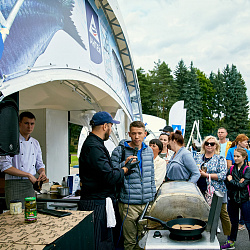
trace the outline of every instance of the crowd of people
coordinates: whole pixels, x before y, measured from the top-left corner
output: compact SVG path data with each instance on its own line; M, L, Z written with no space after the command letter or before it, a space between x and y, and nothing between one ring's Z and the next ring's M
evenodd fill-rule
M198 149L196 145L192 144L192 154L184 145L184 139L180 130L173 131L172 127L168 126L164 127L158 139L152 139L146 144L144 140L147 134L144 123L137 121L131 122L129 130L129 140L122 140L112 153L110 157L103 143L110 136L112 123L118 123L106 112L99 112L94 115L91 121L92 130L83 145L80 157L80 176L82 184L81 203L86 205L81 208L85 210L94 210L95 218L96 249L114 249L114 243L111 236L112 232L107 223L109 214L105 212L105 199L110 198L115 208L119 211L118 216L120 220L119 229L123 231L124 249L138 249L138 243L142 236L142 230L137 222L147 204L152 204L156 193L163 182L180 180L194 182L200 189L204 196L209 182L215 191L219 191L223 194L223 198L220 216L223 232L228 240L222 245L222 249L234 249L234 242L236 241L239 221L239 209L247 229L250 234L250 205L248 189L250 181L250 170L248 166L248 137L242 134L237 136L236 140L232 143L226 139L227 133L226 128L219 128L218 133L219 140L213 136L207 136L202 143L201 152L197 153ZM100 148L94 143L89 145L90 138L99 141ZM102 202L103 209L99 208ZM98 136L97 129L101 132Z
M249 199L250 194L249 190L250 178L250 170L248 161L249 157L248 142L248 137L244 134L239 134L233 142L229 141L227 138L228 133L224 127L219 128L217 133L219 141L213 136L207 136L202 143L200 154L195 156L195 160L200 170L201 176L197 184L204 195L208 184L211 180L211 184L215 191L219 191L224 194L222 204L220 216L223 232L227 237L227 241L220 247L223 249L235 249L234 243L237 238L237 231L245 228L243 223L245 223L250 239L250 223L249 225L250 203ZM238 215L241 210L241 217Z
M118 208L121 221L120 229L122 228L124 244L124 249L138 249L138 243L142 236L142 230L137 222L147 203L152 204L156 193L163 182L179 180L192 182L196 184L200 187L199 183L202 182L205 187L201 192L205 195L205 193L209 179L215 191L219 191L224 194L223 199L220 216L223 232L227 239L221 249L233 249L237 235L239 220L239 210L241 210L245 225L250 233L249 217L249 196L247 188L250 182L250 171L247 160L249 151L246 149L248 140L247 135L239 135L233 143L229 142L226 138L227 132L225 128L218 129L218 139L212 135L205 138L201 146L201 152L197 153L198 149L194 143L192 153L184 147L184 139L180 130L175 131L169 126L164 127L158 139L152 139L146 144L144 140L147 134L144 124L139 121L135 121L130 124L129 134L130 140L122 140L119 144L113 151L110 160L108 153L105 154L108 161L108 168L100 169L99 165L106 160L102 157L96 162L96 171L98 167L100 171L99 175L95 170L95 175L90 175L97 180L97 186L101 186L111 185L109 181L116 170L119 174L119 178L120 185L113 179L112 186L115 188L102 198L110 197L112 199L114 206ZM89 137L93 136L96 126L100 126L103 133L102 141L109 136L111 130L105 130L105 126L108 122L108 119L104 119L96 125L95 119L100 116L103 112L99 112L94 115L92 119L92 132ZM90 148L86 156L86 150L84 145L82 151L80 158L80 169L88 168L85 162L90 156ZM96 237L96 241L101 241L95 245L103 244L108 238L102 237ZM103 234L107 236L107 228L99 231L99 236ZM85 171L80 174L81 181L84 182L84 179ZM95 220L95 227L100 229L99 221ZM92 199L94 198L82 196L80 200ZM108 113L104 112L104 117L112 119ZM93 192L93 184L89 190L84 192ZM102 176L111 175L106 181ZM124 172L118 172L124 168ZM91 161L92 167L94 162L95 161Z
M227 132L225 128L218 128L218 139L213 136L207 136L202 143L200 153L193 142L192 147L192 154L184 145L184 139L180 130L173 131L172 127L168 126L164 127L158 139L151 139L147 145L145 138L147 134L144 123L140 121L135 121L130 124L128 135L130 140L121 140L119 144L110 155L103 142L108 140L112 130L112 125L121 123L113 119L108 112L99 112L94 114L90 122L92 129L83 144L79 160L79 174L81 182L81 195L78 208L84 211L94 211L94 236L96 249L115 249L115 245L122 239L124 250L138 249L138 243L142 237L142 228L138 224L138 220L145 208L154 201L156 192L164 182L180 180L192 182L200 188L201 194L205 195L209 183L215 191L219 191L223 194L223 198L220 216L223 232L228 240L222 245L222 249L233 249L239 227L246 227L250 236L250 210L249 191L250 178L248 138L245 134L238 135L234 142L227 141ZM13 157L7 156L0 156L0 170L6 173L6 197L8 205L10 200L28 196L34 196L32 185L38 181L46 181L45 169L41 157L40 143L30 136L34 128L35 118L33 114L28 111L20 115L20 154ZM40 174L38 178L33 177L36 173ZM241 219L238 213L241 212Z

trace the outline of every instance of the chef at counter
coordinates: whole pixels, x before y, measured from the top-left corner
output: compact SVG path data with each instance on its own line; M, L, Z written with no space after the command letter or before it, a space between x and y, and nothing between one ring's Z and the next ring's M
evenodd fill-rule
M5 173L5 197L7 208L8 210L10 206L10 201L16 199L21 200L24 209L24 198L29 197L34 197L35 193L33 188L33 184L37 181L45 181L47 178L45 172L45 167L43 163L42 156L41 148L39 142L35 139L30 136L34 129L36 118L31 112L26 111L19 114L19 127L20 135L19 133L20 153L14 157L8 156L0 156L0 170ZM38 172L39 176L37 179L34 175Z

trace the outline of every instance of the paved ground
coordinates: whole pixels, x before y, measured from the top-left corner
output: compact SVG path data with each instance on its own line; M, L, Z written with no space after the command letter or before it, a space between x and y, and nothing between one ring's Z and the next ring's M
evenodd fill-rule
M250 243L248 235L248 231L245 229L241 231L238 231L237 240L235 243L235 249L238 250L250 250ZM220 234L217 234L217 237L221 245L227 240L226 235L225 237L222 231L222 229Z

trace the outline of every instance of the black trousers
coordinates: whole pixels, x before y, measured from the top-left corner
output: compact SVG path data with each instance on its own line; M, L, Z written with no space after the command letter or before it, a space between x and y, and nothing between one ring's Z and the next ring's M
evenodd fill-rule
M239 220L239 211L241 208L241 212L243 216L244 221L248 231L249 237L249 241L250 239L250 201L247 201L241 204L239 204L237 203L232 200L228 200L228 212L231 222L232 226L231 231L230 240L235 241L236 241L237 237Z
M111 250L115 249L114 246L112 232L112 228L107 228L106 206L106 200L81 200L78 204L78 206L79 210L84 211L94 211L94 229L95 245L95 249L98 250Z

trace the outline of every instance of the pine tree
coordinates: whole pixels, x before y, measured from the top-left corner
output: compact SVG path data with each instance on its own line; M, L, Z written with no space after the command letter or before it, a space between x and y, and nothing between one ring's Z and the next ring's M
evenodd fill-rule
M227 65L223 72L226 88L225 112L225 116L224 121L227 126L228 133L231 140L234 140L238 134L247 133L249 128L249 121L248 117L249 109L248 100L246 92L246 88L245 83L241 75L237 70L236 66L233 64L230 70L229 65Z
M154 109L156 116L160 117L164 119L168 122L169 116L169 112L172 106L178 99L178 95L177 86L173 79L173 77L171 74L171 70L168 66L163 60L162 64L160 60L155 64L154 70L150 71L151 74L150 78L153 85L153 88L152 93L156 98Z
M225 86L224 77L222 73L221 73L219 69L217 74L211 72L210 76L210 80L213 85L214 90L215 92L214 97L212 102L214 107L214 112L216 127L218 128L224 125L221 120L223 118L225 111L225 104L226 90Z
M188 87L188 70L182 59L181 59L177 66L175 72L174 70L175 81L178 87L179 91L179 95L178 99L181 100L187 99Z
M140 68L138 69L137 70L137 76L139 84L140 90L141 102L142 106L142 110L143 114L155 115L152 112L153 107L154 103L154 97L152 94L152 85L148 76L147 74L146 76L144 69Z
M202 113L202 122L203 126L201 132L200 130L202 137L213 134L213 132L216 126L213 115L214 113L214 108L213 101L215 97L215 91L211 82L206 76L204 72L202 72L198 69L197 68L196 73L198 77L198 80L202 97L201 99L203 112Z
M188 69L187 69L183 61L184 60L181 60L178 65L175 71L175 79L179 86L180 92L179 100L184 100L184 106L187 110L186 115L185 141L187 142L190 136L193 124L195 120L199 120L200 122L200 130L202 130L202 110L201 95L200 88L195 68L194 69L193 64L191 61L190 70L189 72Z

